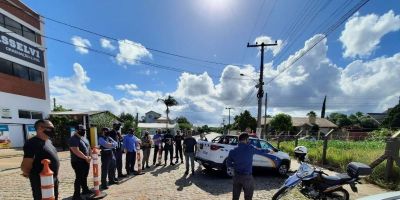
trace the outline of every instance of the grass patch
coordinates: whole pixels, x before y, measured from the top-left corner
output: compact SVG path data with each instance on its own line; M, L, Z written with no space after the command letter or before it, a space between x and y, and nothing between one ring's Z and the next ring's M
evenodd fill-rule
M346 171L347 164L353 161L360 162L367 164L370 164L384 153L385 146L385 142L377 141L349 141L331 140L328 142L327 157L327 167L332 168L337 171L342 172ZM367 180L386 188L394 190L400 190L400 169L396 164L394 168L395 176L392 177L394 181L392 182L384 182L384 174L386 163L385 161L375 168ZM323 141L318 141L314 142L308 141L299 141L298 145L307 147L309 152L308 155L311 163L322 166L322 153ZM294 141L286 141L280 143L280 149L288 153L293 156ZM276 141L271 143L277 146Z

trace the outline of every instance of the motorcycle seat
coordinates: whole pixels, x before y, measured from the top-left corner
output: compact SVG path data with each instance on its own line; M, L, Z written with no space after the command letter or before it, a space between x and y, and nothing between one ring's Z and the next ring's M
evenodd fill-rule
M346 174L339 174L331 176L329 176L322 174L322 176L321 176L324 181L325 182L330 185L341 184L342 184L352 179L351 177Z

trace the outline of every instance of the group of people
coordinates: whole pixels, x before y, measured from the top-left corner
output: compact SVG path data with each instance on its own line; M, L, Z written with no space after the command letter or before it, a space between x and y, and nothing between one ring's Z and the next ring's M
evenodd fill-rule
M120 179L130 175L138 175L140 170L135 170L136 158L138 152L142 150L143 154L141 169L150 168L149 163L149 159L152 146L154 145L153 166L162 166L161 159L164 153L164 165L165 167L169 156L170 165L178 164L180 158L181 163L186 163L186 168L185 175L189 174L189 163L190 161L192 175L194 172L194 156L197 150L196 146L197 142L192 136L192 132L189 131L182 136L179 130L174 137L169 130L162 131L158 129L156 134L152 138L146 130L140 139L136 137L133 129L130 129L124 137L120 132L121 124L115 122L112 129L106 128L102 128L101 132L98 138L98 143L100 147L101 163L101 189L108 189L108 185L118 184ZM55 128L51 121L47 120L38 120L35 124L36 136L28 140L24 146L24 156L21 165L22 175L30 180L34 200L42 199L40 173L43 169L42 160L47 159L51 160L49 166L53 173L55 199L58 199L58 177L60 162L55 148L50 139L55 136ZM92 157L89 143L85 136L86 132L86 128L81 125L75 126L75 132L69 140L69 144L71 157L71 165L75 173L74 190L73 199L82 199L80 195L89 195L94 193L88 187L87 180L90 168ZM126 174L122 174L122 161L123 153L125 153L125 164ZM176 160L173 163L173 157L174 148ZM201 140L207 140L202 133ZM186 158L183 162L183 154Z

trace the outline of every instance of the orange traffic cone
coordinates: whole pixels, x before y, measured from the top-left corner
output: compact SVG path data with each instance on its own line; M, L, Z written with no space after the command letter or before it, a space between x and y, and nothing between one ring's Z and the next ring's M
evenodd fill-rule
M40 174L41 184L41 188L42 200L53 200L55 199L54 188L54 183L53 172L50 168L49 165L51 161L48 159L44 159L40 162L44 165L42 172Z
M100 191L99 187L100 183L99 176L99 170L98 172L99 166L99 159L98 161L99 155L99 151L95 146L92 151L93 169L93 173L94 189L95 193L94 196L89 197L92 199L99 199L104 198L107 194L101 191Z
M145 173L143 172L142 171L142 162L140 146L137 146L136 156L137 160L138 174L139 175L141 175Z

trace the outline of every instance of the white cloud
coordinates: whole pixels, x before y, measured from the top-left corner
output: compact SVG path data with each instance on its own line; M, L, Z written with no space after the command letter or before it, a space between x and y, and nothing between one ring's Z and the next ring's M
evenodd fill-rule
M285 45L285 44L282 40L278 39L280 40L276 40L277 44L276 46L267 46L265 49L267 53L268 50L272 52L273 56L276 56L282 49ZM260 36L256 38L254 42L260 44L262 43L267 44L271 44L275 43L275 40L272 40L272 38L268 36Z
M113 50L116 48L111 42L110 40L103 38L101 38L100 41L101 47L106 49Z
M90 51L87 48L91 47L91 44L89 40L78 36L73 36L71 39L72 43L75 45L75 49L78 53L82 54L86 54Z
M360 57L369 56L378 46L382 37L387 34L391 32L398 31L400 28L400 15L397 15L391 10L381 16L375 14L371 14L360 17L358 13L347 21L339 39L342 43L344 51L343 56L346 57Z
M135 84L121 84L123 85L118 85L114 86L117 88L115 89L122 90L133 90L138 89L137 85Z
M264 88L268 95L269 114L275 114L279 112L285 112L297 116L303 116L312 109L319 114L324 96L327 95L327 113L335 111L346 112L381 112L394 105L398 102L400 79L400 52L389 57L382 57L367 61L355 61L346 66L337 66L327 56L327 39L324 39L294 64L287 71L282 72L285 68L323 37L323 35L315 35L304 43L304 47L296 52L276 67L271 63L266 63L264 81L269 84ZM197 75L186 73L182 73L177 80L177 86L170 94L176 98L180 105L171 108L171 118L179 116L185 116L193 123L201 125L206 124L219 125L223 118L227 119L225 107L230 105L236 109L232 111L232 117L246 109L250 110L256 117L257 100L254 91L255 82L248 77L257 77L256 69L250 65L242 67L230 65L225 67L219 80L214 80L206 73ZM122 111L143 114L150 110L156 111L164 114L165 106L161 103L155 101L164 97L169 93L158 91L143 91L134 83L115 85L116 89L125 91L123 98L117 99L110 94L89 89L87 85L91 79L80 64L74 63L74 75L70 77L55 77L50 80L51 96L57 98L57 102L67 107L77 110L102 110L107 109L117 114ZM269 80L281 73L275 81L269 83ZM247 77L240 76L241 73L247 75Z
M137 60L138 60L145 57L149 57L153 56L151 54L142 44L138 43L125 39L126 40L122 40L118 41L119 47L119 52L116 57L117 63L121 65L126 65L124 64L133 65L137 64Z

